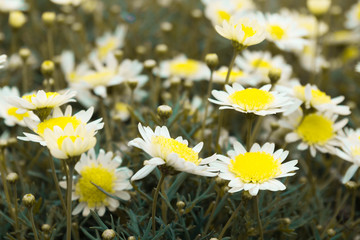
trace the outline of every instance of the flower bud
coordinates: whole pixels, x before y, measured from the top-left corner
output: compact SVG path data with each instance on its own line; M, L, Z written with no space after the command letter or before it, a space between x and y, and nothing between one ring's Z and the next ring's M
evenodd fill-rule
M136 47L136 53L140 55L144 55L147 51L146 47L142 45L140 45Z
M22 199L22 203L28 208L32 208L35 203L35 199L34 195L30 194L25 194L23 198Z
M161 56L165 55L168 51L168 46L165 44L158 44L155 48L156 53L160 56Z
M145 69L152 70L156 65L156 61L152 59L149 59L145 60L143 64Z
M168 32L172 31L173 27L172 23L168 22L162 22L160 26L160 27L163 32Z
M127 240L135 240L137 239L133 236L129 236Z
M115 231L111 229L109 229L105 230L102 234L102 236L103 240L111 240L115 238L116 236L116 235Z
M20 11L11 11L9 15L9 22L10 26L16 29L18 29L22 27L26 22L27 21L27 17Z
M54 23L56 19L56 15L55 12L44 12L42 15L42 20L47 27L49 27L53 26Z
M176 205L179 210L184 208L185 207L185 203L182 201L178 201L176 204Z
M336 231L332 228L331 228L326 231L326 232L329 237L332 237L336 235Z
M27 48L22 48L19 50L19 54L23 61L26 62L26 60L30 57L31 53L29 49Z
M210 53L205 56L205 61L208 67L212 70L213 70L218 66L219 62L218 55L215 53Z
M198 9L194 9L193 11L192 9L191 16L195 19L200 19L203 15L202 10Z
M118 49L114 51L114 55L118 62L121 62L123 58L124 54L124 52L122 50Z
M320 16L326 13L329 9L331 4L331 0L307 0L307 7L311 13L315 15L316 16Z
M19 178L18 174L14 172L9 173L6 177L6 180L11 184L15 184Z
M131 79L127 81L128 84L131 90L133 90L137 87L138 83L138 80L134 78L135 79Z
M157 113L162 120L167 120L172 114L172 108L170 106L166 105L159 105L157 109Z
M268 76L272 85L275 85L277 83L281 76L282 72L283 71L279 68L274 68L270 69L270 70L268 74Z
M55 67L54 62L49 60L44 61L41 65L41 71L45 78L51 78L53 74Z
M41 226L41 230L46 233L49 233L51 229L51 226L48 224L44 224Z

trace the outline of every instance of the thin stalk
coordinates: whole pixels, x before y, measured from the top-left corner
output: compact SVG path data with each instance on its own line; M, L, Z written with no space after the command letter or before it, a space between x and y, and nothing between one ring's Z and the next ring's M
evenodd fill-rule
M252 130L252 127L254 119L254 116L251 112L248 116L247 114L247 120L248 124L247 129L247 136L246 147L247 151L249 151L252 144L251 134Z
M263 229L261 220L259 212L258 199L258 194L254 200L255 202L255 213L257 217L258 224L259 230L259 236L261 240L265 239L263 237Z
M15 223L15 233L17 238L20 239L21 239L19 229L19 223L17 215L18 217L18 205L17 194L17 190L16 183L15 183L12 185L13 189L14 205L14 209L15 213L14 211Z
M5 162L4 149L1 149L0 152L1 161L0 164L0 169L1 179L3 184L5 196L6 201L10 214L14 221L15 223L16 221L16 216L14 216L14 213L12 209L12 205L11 201L8 187L6 177L7 173L6 172L5 165L6 167Z
M214 214L216 209L216 207L220 199L220 189L217 193L217 196L215 202L213 206L213 208L210 215L209 219L204 230L204 235L206 235L210 227L211 223L212 222L214 218Z
M165 178L165 174L161 173L161 176L155 191L153 199L152 210L152 224L153 234L155 237L156 229L156 225L155 216L156 210L157 200L161 186Z
M28 62L26 59L24 62L23 60L22 71L22 92L23 94L27 92L28 90L29 79L28 76L28 71L27 67L28 69L27 62Z
M254 129L251 135L251 142L255 142L253 141L256 140L256 138L263 122L264 118L263 116L260 116L257 120L255 124Z
M67 225L66 240L71 240L71 232L72 214L71 216L72 208L72 203L71 199L72 193L72 188L73 180L74 168L75 164L73 163L67 163L69 171L67 181Z
M166 193L165 187L165 183L164 181L161 185L161 191L162 195L166 198L164 199L163 199L161 207L162 219L165 225L167 224L167 213L168 207L166 203L166 200L168 200Z
M32 228L34 234L34 238L35 240L39 240L36 227L35 224L33 214L33 207L32 207L28 209L29 217L31 222Z
M234 48L233 54L228 70L225 81L224 86L228 84L229 82L231 72L234 65L235 60L237 55L238 55L239 51L236 49L238 48Z
M236 215L239 210L241 206L240 203L237 208L234 211L231 216L228 220L224 227L223 228L218 238L220 240L221 240L227 229L229 227L232 222L232 221Z
M100 108L101 114L103 118L104 122L105 134L107 150L110 151L112 151L112 147L111 140L112 138L110 126L110 122L107 114L106 107L104 103L104 101L100 96Z
M50 27L47 31L47 40L48 54L49 60L53 60L54 56L54 51L53 36L53 32L51 28Z
M206 102L204 116L202 126L202 141L206 140L205 139L204 133L205 131L206 122L208 113L208 109L209 103L208 99L210 96L211 91L213 83L213 70L211 69L209 82L207 94L204 100L205 104Z
M317 75L316 70L317 66L316 59L318 55L319 42L319 20L320 19L316 18L315 29L314 46L314 50L313 63L313 69L311 81L312 84L315 84Z
M52 159L51 155L49 151L50 157L48 158L49 160L49 164L51 169L51 173L53 180L54 181L56 190L61 203L63 209L66 214L66 207L64 199L62 194L61 191L59 184L58 179L56 175L56 172L53 157Z

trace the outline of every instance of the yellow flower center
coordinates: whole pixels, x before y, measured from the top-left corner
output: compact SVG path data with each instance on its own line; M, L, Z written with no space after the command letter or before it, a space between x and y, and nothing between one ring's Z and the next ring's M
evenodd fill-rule
M229 79L231 83L235 82L238 78L244 76L244 72L240 70L232 70L230 74ZM215 72L225 81L225 80L227 73L228 70L223 70Z
M107 85L110 80L115 76L115 72L114 71L105 69L106 70L100 71L102 72L97 72L90 74L86 75L80 79L88 83L92 86L96 86Z
M80 120L73 116L72 117L66 116L62 117L52 118L44 121L38 124L37 129L37 133L41 136L43 136L45 129L49 128L49 129L53 130L55 125L56 126L57 126L64 130L65 128L68 124L72 124L73 128L75 129L82 123Z
M274 159L273 155L265 152L247 152L244 154L236 155L235 159L231 159L231 163L229 165L229 170L242 180L243 182L248 183L262 183L267 181L281 174L281 170L280 168L281 164L279 159Z
M310 104L314 106L331 102L331 97L327 95L323 92L317 89L311 89L311 97ZM304 101L305 101L305 87L303 86L295 86L294 88L295 96L300 99Z
M351 147L351 152L353 156L360 156L360 146L355 146Z
M251 61L251 65L255 68L261 68L268 69L272 68L272 67L271 63L262 59L255 59Z
M117 45L117 39L114 37L110 38L109 38L107 42L103 45L98 48L98 55L100 59L104 59L108 54L110 52L116 49Z
M324 116L314 113L306 116L305 116L303 120L297 128L296 133L301 137L303 141L310 145L316 144L323 145L334 136L333 129L333 123L331 120Z
M217 10L218 20L219 18L219 23L222 23L223 21L224 20L229 21L231 16L229 13L223 10L219 10L218 12Z
M253 88L249 88L244 90L235 92L229 96L231 102L234 104L238 105L245 110L263 110L267 108L274 100L274 96L269 92L262 90Z
M170 67L170 71L172 75L181 75L190 76L194 74L199 70L200 66L199 62L195 60L188 59L181 62L176 62L171 64Z
M200 160L197 152L196 152L191 148L190 148L183 143L171 138L167 138L162 136L156 136L152 137L152 144L157 145L159 148L161 157L165 160L170 153L176 153L179 157L185 159L183 160L191 162L197 165L199 165L201 158Z
M63 135L64 136L60 136L57 140L58 147L61 151L62 147L62 145L65 139L70 138L70 139L74 144L76 140L76 139L81 138L83 141L83 137L78 136L80 135L73 136Z
M251 26L246 26L243 24L241 24L242 28L242 30L244 33L243 43L247 38L254 36L256 32L255 31Z
M76 184L75 189L76 194L80 196L79 202L86 202L90 208L97 206L104 205L108 205L107 200L106 202L107 195L98 189L95 185L99 186L105 191L110 194L115 193L114 187L116 178L115 174L115 170L110 170L104 167L100 163L99 165L91 164L91 166L87 166L82 169L80 173L81 177Z
M32 98L38 96L35 94L31 94L33 95L28 95L21 97L25 100L31 103L32 103ZM59 95L57 92L47 92L46 94L46 98L49 99L49 98L53 98Z
M284 29L277 25L272 25L268 26L268 31L273 39L277 40L281 40L285 36L285 32Z
M16 118L20 121L22 121L25 117L29 117L29 113L28 112L21 114L16 113L16 111L19 109L15 107L10 107L12 108L9 108L7 112L10 116L14 116Z

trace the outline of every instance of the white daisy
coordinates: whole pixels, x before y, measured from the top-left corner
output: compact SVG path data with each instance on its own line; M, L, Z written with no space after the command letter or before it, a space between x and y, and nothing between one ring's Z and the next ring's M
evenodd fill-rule
M26 126L25 121L24 123L24 118L30 118L34 120L36 119L36 117L33 113L28 111L24 113L17 113L18 109L18 108L11 105L11 104L7 103L6 99L12 96L20 97L19 96L19 91L16 87L12 87L6 86L2 88L0 88L0 117L4 118L6 126L16 126L14 125Z
M237 17L233 17L228 20L224 20L221 26L216 24L215 28L218 33L225 38L237 43L240 48L258 44L262 42L265 39L266 33L264 26L259 23L260 16L262 16L259 12L258 14L254 14L246 16Z
M107 32L102 36L96 40L97 49L96 50L97 57L101 60L107 59L106 58L109 53L115 52L114 51L114 50L122 48L124 44L127 30L128 27L125 25L120 25L116 28L114 33L108 32Z
M352 178L359 167L360 165L360 129L355 129L357 130L346 128L344 132L346 132L338 138L342 141L341 148L341 150L337 149L338 150L337 155L347 161L351 162L352 166L349 167L344 176L342 180L343 184L347 182Z
M264 86L259 89L255 88L248 88L246 89L239 84L234 83L232 87L229 85L225 86L226 91L213 90L212 94L217 100L209 99L209 101L216 104L221 105L220 110L225 109L233 109L240 112L247 113L252 113L263 116L271 114L281 113L286 111L293 102L285 93L280 93L273 91L268 91L272 88L270 84Z
M301 28L295 20L289 16L277 14L271 14L267 13L264 24L266 29L266 38L267 40L275 43L278 48L285 51L302 50L307 41L304 38L307 33L306 29Z
M160 62L159 69L157 70L160 77L163 78L178 77L183 78L189 80L199 80L208 79L210 76L210 71L206 64L200 61L192 59L187 58L184 54L177 56L171 60L167 60Z
M280 149L274 152L275 144L265 143L262 147L256 143L252 146L249 152L246 151L244 147L237 140L234 144L234 150L228 151L228 156L219 155L219 160L210 164L210 166L220 170L219 177L226 180L231 180L228 184L230 193L232 193L244 190L249 192L252 196L256 196L259 190L281 191L286 189L286 186L275 178L280 178L294 175L294 171L299 169L295 166L298 162L298 160L292 160L282 164L290 152Z
M164 166L172 168L177 171L181 171L191 173L197 175L213 177L218 173L214 173L212 168L207 165L216 160L217 155L215 154L205 159L199 158L199 153L203 146L202 142L198 144L193 148L188 147L188 141L183 139L182 137L178 137L175 139L171 138L168 129L164 126L155 128L155 132L149 127L143 127L139 122L138 128L142 138L137 138L129 142L129 146L133 146L141 149L151 156L151 159L143 162L145 166L138 171L131 179L131 181L142 179L150 173L158 166Z
M254 85L265 82L266 83L270 83L270 80L268 76L271 69L281 69L281 76L277 83L282 83L288 81L292 74L292 69L291 65L287 64L284 59L282 55L277 55L273 57L270 52L256 51L252 51L244 50L241 55L236 58L235 63L242 69L249 74L251 73L254 77Z
M290 143L295 142L300 140L302 142L297 146L298 150L303 150L310 149L311 156L315 157L317 150L323 153L327 153L336 154L336 147L340 146L340 142L338 136L339 132L347 123L349 119L344 119L336 123L337 116L328 112L324 113L317 112L308 114L304 116L301 110L299 109L287 117L287 119L281 123L281 126L285 128L291 129L293 131L286 135L285 140Z
M52 116L42 122L38 121L34 121L26 118L25 122L29 128L33 130L37 134L26 133L24 132L25 137L18 137L19 140L38 142L42 145L46 147L46 142L44 136L46 128L47 129L54 131L55 127L59 128L63 131L70 126L74 129L81 125L85 125L87 130L95 132L103 128L104 123L101 122L102 119L98 119L88 123L92 116L94 111L93 106L86 111L83 110L73 115L72 114L72 108L69 104L63 114L60 108L55 108Z
M26 0L0 0L0 11L3 12L19 11L23 11L28 9L28 4L24 1Z
M304 69L310 72L319 72L324 68L329 67L330 63L322 56L320 49L315 47L315 41L309 41L304 47L301 51L296 52L297 56L299 57L300 63Z
M346 18L345 27L349 29L355 29L360 27L360 1L358 1L358 2L354 4L346 14Z
M98 188L99 187L107 193L126 201L130 200L130 195L127 190L133 189L129 180L133 173L128 167L119 167L123 160L118 156L114 156L112 152L106 152L100 148L97 158L94 149L90 149L88 154L82 154L80 159L75 166L75 170L81 175L77 178L73 187L72 200L78 200L79 202L77 206L73 209L72 214L77 216L81 211L83 216L88 216L91 210L95 211L96 210L99 216L103 216L107 208L111 211L115 211L120 204L118 200L110 197ZM59 182L62 187L66 188L66 182Z
M237 82L243 84L254 85L255 81L252 79L254 79L253 75L248 74L248 73L241 70L235 66L234 66L231 71L230 75L229 76L229 83L233 83ZM223 84L225 83L226 75L227 77L228 67L226 66L221 66L219 69L213 72L213 81L217 83L221 83Z
M130 113L128 109L128 104L127 104L123 102L116 102L114 108L112 112L112 118L116 120L118 119L124 122L130 119Z

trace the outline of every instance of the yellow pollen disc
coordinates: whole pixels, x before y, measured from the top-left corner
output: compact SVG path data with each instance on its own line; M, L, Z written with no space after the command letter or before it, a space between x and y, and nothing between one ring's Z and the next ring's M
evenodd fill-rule
M22 121L25 117L29 117L29 113L28 112L21 114L16 113L16 111L19 109L15 107L10 107L12 108L9 108L7 112L10 116L14 116L16 118L20 121Z
M272 25L268 27L268 31L273 39L277 40L281 40L285 36L285 32L284 29L279 26L275 25Z
M52 118L44 121L38 124L37 129L37 133L42 136L44 133L45 129L49 128L49 129L53 130L55 125L56 126L57 126L64 130L65 128L69 123L72 124L73 128L76 129L82 122L78 119L76 117L72 116L73 117L62 117Z
M266 61L265 61L262 59L253 59L255 60L251 61L251 65L255 68L263 68L268 69L272 68L272 66L270 62Z
M360 146L353 146L355 147L351 147L351 151L352 155L356 156L360 156Z
M248 38L254 36L256 32L255 32L253 28L249 26L245 26L244 24L241 24L242 28L242 30L244 33L244 41Z
M231 163L229 165L229 170L242 180L243 182L248 183L262 183L267 181L281 174L281 170L280 168L281 164L279 159L274 159L273 155L265 152L247 152L244 154L236 155L235 159L231 159Z
M311 105L318 105L328 103L332 102L331 101L331 97L327 95L323 92L317 89L311 89L311 97L312 95L311 102L310 100ZM305 101L305 87L303 86L295 86L294 88L296 97L304 101Z
M329 119L321 115L315 113L305 116L304 118L296 130L296 133L301 137L303 141L310 145L317 144L322 145L326 144L328 140L330 140L333 136L334 135L333 130L333 122Z
M90 208L97 206L103 205L107 206L108 204L106 200L107 195L98 189L93 183L100 187L108 193L112 194L115 193L114 187L116 178L115 174L115 170L110 170L104 167L100 163L100 165L91 164L91 166L87 166L82 169L80 173L81 177L76 184L75 189L76 194L80 196L79 202L86 202Z
M172 75L181 75L190 76L194 74L199 70L200 66L201 65L197 62L199 61L188 59L190 60L184 60L186 61L172 63L170 67L170 71Z
M199 164L201 160L200 158L199 160L198 153L184 144L174 139L161 136L154 136L152 139L152 144L157 145L159 148L161 157L165 159L171 153L176 153L179 157L185 159L183 160L191 162L197 165L199 165Z
M267 108L274 100L274 96L269 92L262 90L253 88L249 88L244 90L238 91L230 95L229 98L232 103L240 106L242 109L247 110L263 110Z
M61 151L62 148L62 145L65 139L70 138L70 139L74 144L76 140L76 139L81 138L83 141L83 137L77 136L79 135L73 136L63 135L65 136L60 136L57 140L58 147Z
M113 37L112 37L103 45L98 48L98 55L100 59L104 59L110 52L116 49L117 45L117 39Z
M244 76L244 72L240 70L232 70L230 74L229 79L231 83L236 81L237 79L238 78ZM218 71L216 72L225 82L225 80L227 73L228 70L223 70L225 71Z
M231 16L228 12L222 10L218 10L220 11L217 11L218 17L219 18L219 22L222 23L224 20L229 21Z
M32 103L32 98L38 96L35 94L31 94L33 95L28 95L21 97L25 100L31 103ZM47 92L46 94L46 98L49 99L49 98L53 98L59 95L57 92Z
M103 70L103 71L90 74L86 75L80 79L88 83L92 86L107 85L108 82L115 76L115 72L110 70Z

